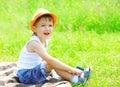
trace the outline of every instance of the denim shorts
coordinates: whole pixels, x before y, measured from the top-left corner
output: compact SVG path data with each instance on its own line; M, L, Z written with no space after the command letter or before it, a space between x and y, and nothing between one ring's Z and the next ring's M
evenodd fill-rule
M48 75L49 76L51 73L52 72L46 73L46 64L47 63L43 62L42 63L31 69L24 69L18 70L17 75L21 83L28 84L36 84L41 83L45 81Z

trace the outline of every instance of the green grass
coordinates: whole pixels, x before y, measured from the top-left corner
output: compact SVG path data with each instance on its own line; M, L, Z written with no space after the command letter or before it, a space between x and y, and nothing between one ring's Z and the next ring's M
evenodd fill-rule
M91 79L87 85L86 87L119 87L120 83L120 68L119 70L120 62L120 15L119 10L120 4L119 0L116 2L118 0L58 0L5 0L1 0L0 3L0 37L0 61L17 61L20 51L23 46L29 39L32 33L29 28L29 22L34 12L38 7L42 7L46 8L50 10L58 16L57 24L56 25L52 36L49 41L48 50L48 51L52 56L57 58L62 61L74 67L77 65L79 65L83 67L87 67L91 65L93 69ZM73 87L77 87L79 86L75 86L73 83Z

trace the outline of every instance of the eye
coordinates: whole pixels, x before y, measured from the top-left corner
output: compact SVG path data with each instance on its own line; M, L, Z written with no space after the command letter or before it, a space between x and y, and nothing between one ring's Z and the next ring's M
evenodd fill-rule
M45 27L45 25L41 25L41 27Z
M49 27L53 27L53 25L49 25Z

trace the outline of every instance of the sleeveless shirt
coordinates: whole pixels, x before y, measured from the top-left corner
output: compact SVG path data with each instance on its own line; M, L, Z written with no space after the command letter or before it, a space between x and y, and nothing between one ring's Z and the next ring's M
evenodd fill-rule
M30 39L25 45L22 49L20 53L19 58L17 65L18 66L18 70L23 69L29 69L33 68L38 65L43 61L42 59L37 53L33 52L28 52L26 46L27 48L27 44L32 40L35 40L39 42L40 42L39 38L38 37L34 35L34 37L33 35Z

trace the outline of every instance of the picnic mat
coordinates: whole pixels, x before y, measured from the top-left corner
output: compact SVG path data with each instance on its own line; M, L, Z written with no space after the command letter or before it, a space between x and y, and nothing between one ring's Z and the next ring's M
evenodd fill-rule
M17 63L13 62L0 62L0 87L72 87L69 81L67 81L57 78L52 77L48 77L48 79L44 82L40 84L32 85L27 85L20 83L18 77L16 75L17 67Z

